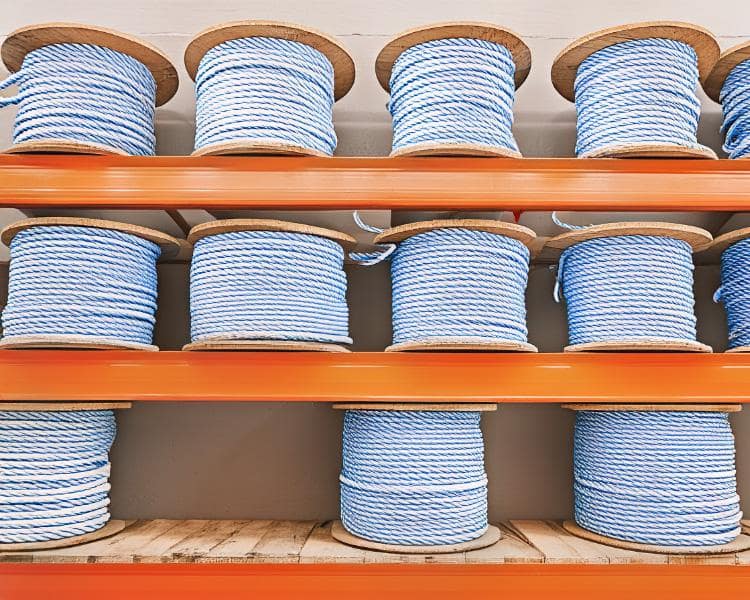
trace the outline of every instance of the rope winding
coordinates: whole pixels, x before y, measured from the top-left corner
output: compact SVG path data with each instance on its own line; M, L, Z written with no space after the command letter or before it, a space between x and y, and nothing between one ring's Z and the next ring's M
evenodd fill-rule
M746 60L734 67L725 80L720 93L720 101L722 105L724 120L721 130L725 135L725 142L723 148L728 154L730 159L750 157L750 60Z
M728 348L742 347L750 345L750 239L744 239L730 246L721 254L721 286L715 295L713 300L722 302L727 316L728 328Z
M487 530L487 478L484 471L482 434L479 427L480 412L420 411L368 411L350 410L345 413L343 436L343 466L341 474L341 515L343 524L348 531L363 538L384 543L404 545L436 545L460 543L478 538Z
M97 144L117 149L132 155L153 155L155 151L154 119L156 84L153 76L146 66L128 55L102 47L84 44L54 44L33 50L27 54L19 71L0 84L0 90L17 83L20 92L14 97L0 99L0 107L18 104L13 136L14 144L55 139Z

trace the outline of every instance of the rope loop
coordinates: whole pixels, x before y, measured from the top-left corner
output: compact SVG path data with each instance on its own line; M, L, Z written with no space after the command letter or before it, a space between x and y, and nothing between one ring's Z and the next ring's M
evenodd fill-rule
M715 301L722 301L727 316L728 330L728 348L733 348L750 346L750 238L735 243L727 248L721 255L721 285L714 296Z
M723 109L724 119L721 130L725 135L724 151L728 153L730 159L750 157L750 60L746 60L734 67L725 80L720 93L720 101Z

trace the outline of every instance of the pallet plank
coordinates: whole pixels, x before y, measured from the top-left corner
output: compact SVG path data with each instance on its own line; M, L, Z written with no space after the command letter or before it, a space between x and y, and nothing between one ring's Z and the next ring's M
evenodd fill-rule
M495 544L491 546L466 552L466 562L484 564L517 563L543 563L543 556L540 551L521 539L515 531L511 528L507 522L495 523L500 529L503 537Z
M196 559L205 555L213 548L229 538L242 528L244 522L237 520L213 520L207 522L200 530L178 542L169 549L170 557L170 562L196 562Z
M267 532L273 522L269 520L257 520L255 521L245 521L241 527L233 534L210 550L203 556L198 558L198 562L224 563L239 562L247 563L252 561L253 552L258 543Z
M508 525L523 539L540 551L544 556L545 562L549 563L600 564L605 564L609 562L606 556L601 552L589 547L573 545L570 539L572 535L557 527L553 522L537 520L511 520Z
M253 552L255 562L292 563L299 562L299 554L303 546L313 529L317 525L317 521L274 521L256 546Z
M316 526L310 534L300 552L299 563L362 563L365 559L366 550L344 544L334 539L331 535L332 522L326 522Z

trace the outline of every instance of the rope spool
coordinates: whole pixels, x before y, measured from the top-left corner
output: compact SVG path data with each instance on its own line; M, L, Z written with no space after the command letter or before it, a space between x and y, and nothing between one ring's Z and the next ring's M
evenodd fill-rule
M289 24L265 21L243 21L216 26L205 30L192 39L185 52L185 65L196 86L196 139L194 155L247 154L275 154L329 156L333 154L336 144L332 113L333 103L347 93L354 81L354 64L350 56L337 41L319 32Z
M280 221L255 219L229 219L201 224L191 230L187 240L195 245L190 273L191 342L184 350L253 349L347 351L339 345L353 343L348 333L347 280L343 267L344 251L354 246L354 238L332 230Z
M154 47L133 37L111 30L71 23L52 23L21 28L11 33L0 49L4 65L14 74L0 85L1 89L17 83L19 92L15 97L0 99L0 106L18 104L13 137L13 145L7 152L54 152L96 154L151 155L155 154L154 109L171 98L177 90L178 80L176 70L165 55Z
M739 498L736 491L734 440L726 413L741 410L740 405L668 405L661 407L638 405L565 405L576 411L574 447L574 464L575 524L567 522L563 525L572 533L598 542L636 550L669 553L713 553L734 552L750 547L750 536L741 536Z
M578 118L576 155L583 158L608 157L642 157L717 158L713 150L696 142L700 104L695 92L700 81L704 81L719 55L719 44L707 30L691 24L674 22L647 22L605 29L580 38L564 49L556 58L552 67L552 84L566 99L575 101Z
M3 228L0 238L10 249L10 263L8 301L2 313L3 338L0 342L2 348L56 347L85 348L120 348L159 350L151 344L156 308L156 261L161 256L166 258L177 254L181 247L178 240L160 232L138 226L101 220L65 217L43 217L23 220Z
M483 547L495 543L500 537L500 531L487 523L487 479L484 469L482 432L479 427L481 411L495 410L495 405L436 405L344 404L333 407L345 410L343 436L343 463L341 475L341 524L332 528L332 535L343 542L362 547L397 552L453 552Z
M511 130L515 89L522 84L529 72L531 63L530 50L517 35L510 31L487 23L458 22L433 25L410 30L397 36L382 49L376 60L376 74L382 87L391 94L389 109L393 118L393 146L391 156L433 156L448 155L521 157Z
M437 350L536 351L535 347L527 342L525 297L530 257L529 245L535 238L534 231L518 225L488 220L436 220L399 226L380 233L375 237L375 243L392 245L391 263L393 343L386 351ZM364 260L365 264L373 264L388 256L351 255Z
M107 404L3 403L0 407L0 459L3 475L0 485L0 551L41 549L71 545L109 536L123 529L125 524L120 521L111 522L108 509L110 485L108 481L110 469L108 453L115 436L116 428L113 409L130 407L129 403Z
M750 158L750 42L744 42L723 52L714 66L703 87L710 98L721 103L724 115L724 120L721 130L725 135L724 151L728 154L730 159Z
M711 348L696 341L696 320L694 312L692 251L707 245L712 240L709 232L693 227L660 223L615 223L578 229L553 238L546 243L549 248L563 250L559 263L555 296L561 291L565 298L568 316L569 343L565 351L608 350L661 350L711 352Z

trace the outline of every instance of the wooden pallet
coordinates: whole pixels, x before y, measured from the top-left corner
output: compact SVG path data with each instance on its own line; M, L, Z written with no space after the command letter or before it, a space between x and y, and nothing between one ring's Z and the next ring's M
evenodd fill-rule
M518 520L498 523L504 537L494 546L462 553L433 555L396 554L359 549L345 545L330 536L331 522L252 520L158 520L131 521L125 530L112 537L72 547L41 551L0 553L0 562L23 563L336 563L458 563L485 564L516 563L587 564L750 564L750 551L718 556L688 556L655 554L619 549L577 538L564 530L558 521Z

